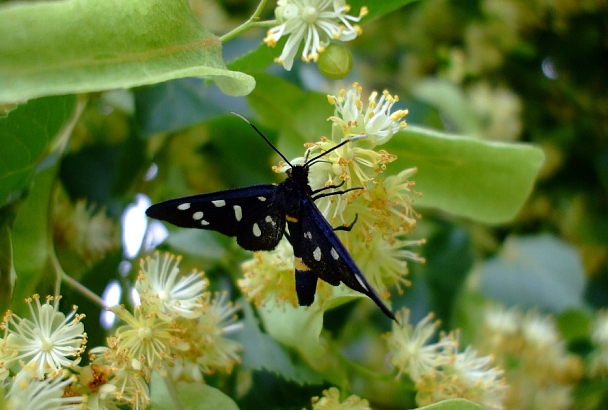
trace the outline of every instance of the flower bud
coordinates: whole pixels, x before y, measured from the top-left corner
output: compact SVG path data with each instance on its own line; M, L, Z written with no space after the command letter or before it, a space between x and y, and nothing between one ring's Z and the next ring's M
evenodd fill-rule
M352 54L349 49L342 45L331 43L333 44L328 45L324 52L321 53L318 59L318 68L321 74L330 79L343 79L352 71L353 63L353 59Z

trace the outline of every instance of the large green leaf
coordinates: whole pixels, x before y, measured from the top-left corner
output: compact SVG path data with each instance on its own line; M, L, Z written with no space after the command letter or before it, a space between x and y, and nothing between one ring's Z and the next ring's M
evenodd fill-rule
M358 15L361 6L367 6L369 10L369 14L362 21L363 25L367 21L379 18L392 12L408 4L417 1L415 0L384 0L380 1L358 0L348 0L347 2L351 7L351 15ZM365 36L365 29L363 34Z
M167 381L154 372L152 377L151 386L151 392L152 408L157 409L169 409L176 408L177 404L181 410L213 409L238 410L238 407L232 399L221 391L211 386L201 383L194 383L178 382L173 387L175 390L172 395L167 388L165 382L172 383L176 382L169 380ZM172 401L177 399L179 403Z
M479 140L457 135L451 135L414 126L409 126L394 137L384 147L390 152L398 156L398 160L389 165L389 174L414 166L418 168L418 173L411 178L416 182L416 189L423 194L421 198L416 200L415 206L436 208L447 211L453 214L486 223L506 223L514 217L530 193L544 159L544 154L539 148L524 144L494 142Z
M72 96L52 97L30 101L19 106L5 117L0 119L0 169L0 206L4 205L10 197L18 194L29 186L37 167L49 150L49 145L60 132L64 131L70 120L74 119L76 103L76 98Z
M16 276L16 284L13 296L13 310L20 314L25 307L23 303L24 299L31 296L35 292L44 295L52 293L51 286L56 278L53 271L47 268L52 244L51 240L52 234L50 220L52 192L59 166L55 165L38 173L34 181L33 186L25 200L21 203L12 229L13 257Z
M275 339L283 344L299 351L310 360L314 359L324 353L325 349L320 340L321 332L323 328L323 316L326 311L351 301L355 298L366 298L363 294L355 292L342 285L332 289L333 295L326 300L320 309L317 301L309 308L300 306L296 307L286 302L267 301L263 307L259 309L259 314L268 333Z
M219 39L201 26L192 13L186 0L142 0L132 1L110 0L69 0L62 1L9 4L0 8L0 103L18 101L39 96L87 92L145 85L183 77L208 77L214 79L223 92L232 95L244 95L250 93L255 84L253 78L243 73L230 71L224 66Z
M316 141L322 136L331 136L331 123L326 120L333 112L334 108L328 102L326 95L316 92L305 92L300 88L282 79L263 73L257 73L256 78L257 87L248 97L248 101L253 109L260 117L263 123L280 131L279 148L288 159L303 155L305 150L303 143Z
M256 370L260 370L265 369L281 376L287 380L293 381L299 384L319 384L324 380L321 376L315 373L303 363L294 363L288 354L280 344L267 334L261 331L249 303L243 302L241 305L243 309L245 317L243 330L239 334L241 342L245 347L242 357L242 363L245 367Z
M449 399L451 400L446 400L426 406L418 408L418 410L482 410L483 407L475 403L468 400L462 399Z
M537 236L523 237L512 237L507 240L500 254L496 257L488 261L481 266L480 289L486 295L508 305L516 305L526 308L539 307L548 311L560 312L567 308L584 307L583 296L585 284L585 271L580 257L576 248L552 236L546 234Z
M482 130L482 122L479 117L475 113L467 99L467 97L462 88L456 84L447 80L435 78L428 78L416 83L412 90L413 96L417 99L423 101L432 106L438 108L441 112L449 121L457 132L469 135L479 135Z
M3 211L0 215L0 313L3 313L10 308L10 304L14 283L16 276L13 263L13 257L12 240L10 235L10 231L8 223L9 219Z

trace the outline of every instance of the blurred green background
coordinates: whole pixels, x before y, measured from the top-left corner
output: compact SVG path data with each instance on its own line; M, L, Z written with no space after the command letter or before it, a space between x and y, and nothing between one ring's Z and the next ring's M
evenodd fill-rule
M404 305L411 309L414 323L433 310L446 330L461 328L463 344L474 339L479 314L487 300L525 309L535 308L563 319L560 331L571 349L583 355L589 347L588 331L573 331L608 302L608 2L599 0L495 0L465 1L427 0L407 2L351 1L355 13L363 3L373 12L361 23L364 35L345 45L353 52L353 72L340 82L323 77L314 65L297 62L289 73L271 61L281 50L260 45L265 31L257 29L223 45L222 53L228 67L254 76L258 86L247 97L228 97L210 81L186 78L125 90L89 94L85 97L49 97L29 102L24 118L36 118L41 127L32 126L28 171L23 177L24 189L6 194L0 211L2 307L21 311L20 298L34 292L53 293L54 275L52 248L64 270L100 296L112 280L127 290L138 269L137 259L124 253L125 230L124 211L142 194L154 201L256 183L277 182L283 178L270 170L278 159L247 125L228 113L233 110L251 119L289 157L301 156L303 143L330 132L325 120L333 111L324 98L357 80L367 91L387 89L401 98L397 108L409 108L408 124L487 141L531 143L542 149L546 158L531 194L512 220L489 224L442 209L414 207L423 217L413 238L426 238L427 244L417 251L428 261L424 264L409 264L412 286L402 293L393 292L393 311ZM305 364L299 364L291 381L259 368L209 380L235 395L240 408L301 408L327 384ZM163 246L184 255L182 270L204 269L214 289L228 289L235 301L241 297L235 283L241 274L239 264L251 256L229 239L207 232L186 233L169 228L173 234ZM377 360L376 339L391 328L387 320L369 320L369 328L360 327L355 318L374 304L348 304L326 314L324 328L345 355L365 364ZM220 2L191 0L191 7L205 28L219 36L246 20L258 3L234 0ZM61 226L78 202L85 200L89 211L109 218L110 223L94 225L105 235L97 253L86 251ZM360 375L350 378L350 388L382 409L412 405L411 394L402 386L382 397L384 386ZM65 307L75 303L95 322L101 310L75 291L63 287ZM577 397L595 397L581 408L603 408L604 384ZM105 330L88 326L90 347L104 342ZM4 165L15 158L17 147L7 143L0 150ZM60 135L60 125L78 117L70 135ZM11 305L10 284L16 273L15 299ZM420 183L415 188L424 195L434 195ZM296 353L283 347L295 363L300 363ZM377 13L379 9L395 4L391 13ZM380 318L381 312L366 312L363 317ZM414 157L407 159L407 166L421 166ZM247 318L252 333L258 327L251 317ZM262 16L272 18L272 3ZM6 117L3 128L0 136L9 134ZM459 181L463 188L477 181Z

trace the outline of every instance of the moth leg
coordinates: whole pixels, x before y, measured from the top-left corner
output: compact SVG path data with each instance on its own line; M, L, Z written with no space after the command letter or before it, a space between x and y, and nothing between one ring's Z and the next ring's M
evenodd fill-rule
M335 231L336 231L340 230L350 232L353 227L357 221L358 219L358 214L356 214L354 219L352 223L348 225L344 225L331 228Z
M312 193L313 195L320 192L330 189L333 189L338 188L344 185L345 181L344 179L340 184L336 185L331 185L323 187L313 191Z
M351 191L358 190L362 190L365 188L361 187L353 187L355 188L350 188L345 190L326 193L314 196L312 200L317 200L317 199L329 196L344 194ZM337 186L327 187L326 188L336 188L342 185L343 184L341 184ZM313 192L313 193L318 192L320 191L318 190ZM321 188L321 190L324 190L325 188Z
M286 230L284 233L284 235L292 246L293 248L293 243L290 235Z

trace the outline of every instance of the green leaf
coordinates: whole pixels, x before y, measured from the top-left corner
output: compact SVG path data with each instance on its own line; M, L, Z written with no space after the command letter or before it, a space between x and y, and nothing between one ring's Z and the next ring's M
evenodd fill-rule
M0 119L0 143L3 147L0 151L0 207L4 204L13 196L28 188L38 165L49 151L49 145L58 134L63 131L70 120L74 119L76 100L75 96L65 96L61 97L52 97L33 100L19 106L5 117Z
M310 308L300 307L293 307L290 303L282 302L278 304L274 301L270 300L265 303L264 307L259 310L259 314L268 333L275 339L284 345L296 349L309 359L313 359L324 353L325 349L319 340L323 325L323 318L324 312L351 301L355 298L367 298L362 294L355 292L343 286L333 287L333 296L327 299L320 309L317 301Z
M302 363L294 363L282 346L277 343L275 339L260 331L259 326L248 302L241 303L245 318L243 323L244 327L239 334L240 340L242 344L245 348L242 357L242 362L243 366L256 370L260 370L265 369L281 376L287 380L293 381L299 384L320 384L324 380L321 376L313 372L309 367Z
M358 15L361 6L367 6L369 10L368 15L364 18L360 24L363 24L368 21L379 18L417 0L384 0L380 1L358 0L350 0L346 2L351 6L351 15ZM365 29L363 34L365 36Z
M3 212L0 216L0 313L3 314L6 310L10 308L10 303L16 276L13 263L13 257L12 240L10 234L10 230L8 225L9 217Z
M201 383L193 383L179 382L174 386L175 390L174 399L179 400L179 408L183 410L215 409L232 410L238 410L236 403L228 396L219 390L211 386ZM176 403L172 400L172 396L169 392L163 378L154 371L152 378L150 391L151 391L152 408L157 409L171 409L176 408ZM168 383L174 383L172 380Z
M228 68L232 70L241 71L249 73L262 71L274 63L274 59L280 55L281 51L286 41L282 38L275 47L270 47L260 41L258 47L234 59L227 64Z
M404 130L393 137L383 148L398 156L397 160L389 165L388 171L392 174L413 166L417 167L418 171L412 178L416 183L416 190L422 193L422 197L416 200L414 207L427 207L441 209L458 216L462 216L485 223L495 224L508 222L515 216L532 190L537 175L544 159L544 153L538 148L530 145L484 141L456 135L452 135L409 125Z
M482 129L481 121L472 109L471 104L467 102L466 97L461 87L453 83L443 79L429 78L416 83L412 91L414 97L440 110L442 114L446 116L457 132L464 134L473 134L478 135Z
M418 410L483 410L483 407L475 403L465 399L449 399L451 400L446 400L426 406L418 408Z
M190 126L204 122L216 117L225 115L230 111L242 111L239 103L234 97L226 96L216 87L211 86L199 78L185 78L165 82L147 87L141 87L134 90L136 105L136 115L138 123L144 134L151 135L182 130Z
M191 11L186 0L144 0L132 1L110 0L71 0L61 1L12 4L0 9L0 103L18 101L40 96L97 91L146 85L183 77L211 77L225 93L231 95L246 95L256 86L253 78L243 73L228 70L223 63L220 40L201 26Z
M179 252L197 256L208 259L221 259L226 253L225 247L221 245L216 236L209 231L194 229L181 229L171 233L167 238L166 242L174 250Z
M570 245L548 234L526 237L511 237L505 242L504 247L498 256L483 264L481 271L480 288L484 294L508 305L518 305L524 308L537 307L551 311L558 312L567 308L582 307L585 282L585 275L581 260L576 249Z
M44 294L51 293L50 286L56 279L52 271L46 269L48 264L52 233L50 227L51 197L58 170L57 165L38 173L34 181L33 188L21 205L13 226L12 233L14 264L17 277L13 300L17 305L12 308L19 314L24 307L23 302L26 297L30 297L34 292Z
M592 326L592 316L584 307L581 309L569 309L562 312L560 314L556 319L557 327L563 339L570 343L589 339Z
M260 117L263 123L281 131L279 143L279 148L286 157L291 158L303 155L305 150L303 146L305 142L317 141L321 136L331 136L331 124L327 119L333 112L334 108L329 103L325 94L314 92L305 92L300 88L282 79L267 74L259 73L256 76L256 88L248 97L248 101L252 108Z
M293 348L299 351L307 357L312 358L317 357L324 353L324 348L319 341L319 337L323 324L323 311L319 309L309 309L301 307L294 307L288 303L277 304L272 301L267 301L265 305L259 310L259 314L268 333L276 340L282 344Z

